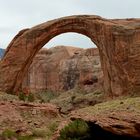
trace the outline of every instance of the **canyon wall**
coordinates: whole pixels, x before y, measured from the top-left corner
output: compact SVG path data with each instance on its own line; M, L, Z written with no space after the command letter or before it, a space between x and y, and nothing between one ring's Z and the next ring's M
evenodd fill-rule
M78 87L88 92L89 91L93 91L97 89L102 87L103 75L103 74L101 70L101 66L99 53L97 48L84 49L80 48L73 47L67 46L59 46L48 49L42 48L39 52L35 57L25 77L23 82L22 87L23 92L39 92L48 90L51 91L55 92L60 91L66 91Z

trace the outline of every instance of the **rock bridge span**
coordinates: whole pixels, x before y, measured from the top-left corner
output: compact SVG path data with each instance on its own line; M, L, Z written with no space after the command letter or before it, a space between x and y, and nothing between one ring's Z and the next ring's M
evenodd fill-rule
M39 50L49 41L54 37L60 34L68 32L74 32L82 34L88 37L95 43L99 50L100 60L101 58L101 64L104 75L104 90L107 95L112 96L118 96L124 94L135 93L139 94L140 88L140 19L106 19L98 16L90 15L79 15L75 16L71 16L57 19L43 23L29 29L25 29L21 31L16 35L7 48L6 52L3 59L0 63L0 90L8 92L16 92L20 91L22 82L25 74L27 71L34 57Z

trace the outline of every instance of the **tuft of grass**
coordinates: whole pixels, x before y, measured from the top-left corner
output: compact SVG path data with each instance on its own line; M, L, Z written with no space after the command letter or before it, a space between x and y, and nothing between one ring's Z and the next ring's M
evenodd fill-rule
M26 95L22 92L20 92L18 96L19 100L21 100L25 102L26 101L30 102L34 102L35 101L35 97L34 94L30 93L29 95Z
M2 132L1 136L4 138L13 138L17 136L17 135L13 130L7 129L6 130Z
M27 100L27 96L22 92L21 91L18 95L19 100L21 100L25 102Z
M83 108L84 109L80 109L77 111L81 114L84 114L85 113L90 115L108 112L115 111L124 111L122 110L128 111L132 111L132 110L136 112L140 113L140 97L136 97L134 98L121 99L117 99L110 101L109 101L102 103L96 104L95 106L91 106Z
M51 91L44 91L36 94L36 98L42 102L43 103L51 102L49 101L57 97L58 96L57 93L55 93Z
M18 134L14 131L10 129L5 129L7 130L3 131L0 137L2 139L11 139L24 140L33 140L33 136L32 135L28 135L22 136Z
M58 123L57 122L53 122L49 125L49 129L53 134L55 132L58 126Z
M32 133L32 134L34 137L45 138L47 134L46 130L38 128L37 128L33 130Z
M57 129L58 127L58 123L56 122L51 122L48 127L47 136L48 139L52 138L51 137Z
M0 101L17 101L18 99L18 97L17 96L12 94L8 94L4 92L0 92Z
M34 102L35 101L35 97L34 94L30 93L27 97L27 100L30 102Z
M57 105L57 106L61 107L61 111L67 113L72 110L73 110L86 107L92 105L96 105L94 104L100 103L104 101L104 95L102 91L98 90L86 94L82 92L83 93L75 92L75 90L71 90L71 91L64 92L62 93L57 97L51 100L50 102Z

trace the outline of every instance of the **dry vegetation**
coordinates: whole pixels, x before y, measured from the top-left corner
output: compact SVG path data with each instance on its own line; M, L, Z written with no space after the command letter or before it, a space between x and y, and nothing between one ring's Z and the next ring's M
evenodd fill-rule
M40 140L49 140L53 135L62 121L67 120L72 116L70 115L75 115L79 114L82 116L86 116L87 114L90 116L98 114L105 114L110 113L115 111L117 112L121 111L134 112L137 114L140 114L140 97L121 97L120 99L116 99L109 101L105 102L103 94L99 91L95 91L94 93L90 93L86 94L87 93L81 92L81 93L73 91L69 91L69 92L62 93L62 94L56 97L51 98L46 95L40 96L40 99L36 96L32 97L24 97L27 99L23 101L17 96L4 93L0 93L0 138L15 138L18 140ZM55 105L59 106L61 109L60 113ZM29 98L34 99L31 103L28 99ZM42 99L43 99L43 103L40 103ZM54 106L50 104L51 103L55 104ZM72 112L73 113L69 114L68 113Z

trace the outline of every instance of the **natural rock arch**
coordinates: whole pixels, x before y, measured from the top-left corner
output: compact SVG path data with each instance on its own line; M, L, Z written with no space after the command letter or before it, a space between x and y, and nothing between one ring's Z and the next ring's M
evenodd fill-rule
M140 19L112 20L105 19L98 16L80 15L78 16L74 16L66 17L50 21L36 26L32 28L23 30L19 32L9 45L4 56L4 57L0 63L0 90L8 92L16 92L20 89L23 78L33 59L36 54L49 40L58 35L63 33L70 32L74 32L79 33L85 35L91 39L95 43L99 49L101 60L102 67L104 75L104 89L106 94L113 95L119 95L125 93L129 93L133 92L140 91L140 48Z

